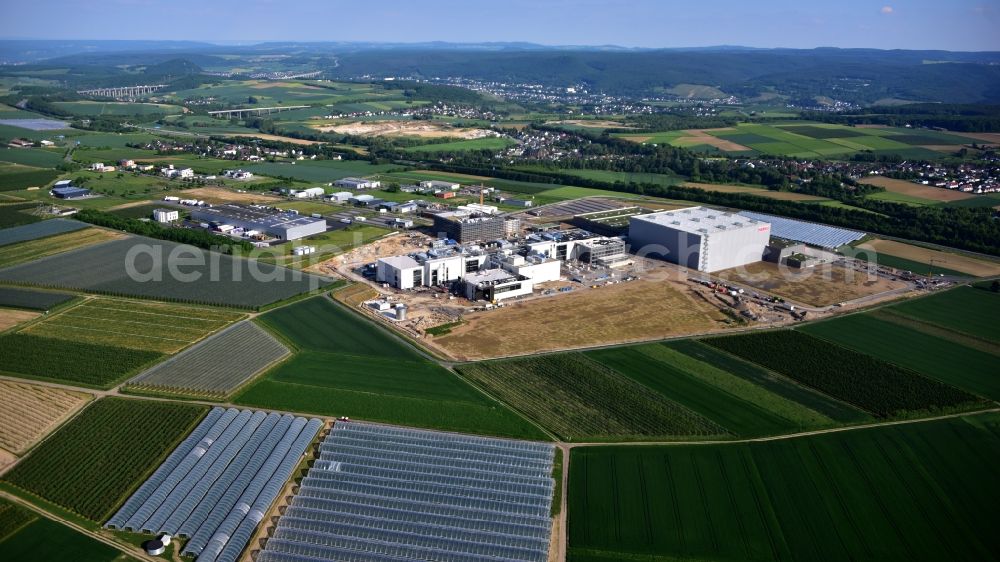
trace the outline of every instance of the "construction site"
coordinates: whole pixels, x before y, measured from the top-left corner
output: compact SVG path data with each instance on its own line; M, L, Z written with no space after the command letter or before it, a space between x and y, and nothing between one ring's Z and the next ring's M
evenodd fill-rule
M608 344L619 344L761 326L778 326L823 316L915 290L916 286L887 272L865 270L834 252L804 243L772 236L769 222L732 212L699 207L660 210L603 199L559 203L555 222L522 221L528 214L507 215L479 212L477 208L458 210L433 217L436 228L398 232L309 268L316 273L340 275L359 284L348 303L454 360L472 360ZM580 211L566 218L565 211ZM542 206L540 216L550 216Z

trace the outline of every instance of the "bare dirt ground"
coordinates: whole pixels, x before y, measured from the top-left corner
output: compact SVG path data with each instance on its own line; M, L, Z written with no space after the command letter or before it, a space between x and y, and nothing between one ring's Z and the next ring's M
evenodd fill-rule
M1 448L0 449L0 473L2 473L6 467L14 463L18 459L15 455Z
M950 132L950 134L966 137L980 141L983 141L994 144L1000 144L1000 133L978 133L956 132Z
M355 122L332 125L323 125L313 127L322 132L331 132L363 136L411 136L427 138L438 138L445 137L465 139L473 139L486 137L491 135L490 131L484 129L470 128L457 128L433 122L423 121L379 121L375 122Z
M798 270L767 262L757 262L740 267L722 271L714 274L720 278L754 287L808 306L823 307L877 294L904 289L910 285L901 281L893 281L831 264L822 264L815 267Z
M4 331L17 325L28 321L38 317L41 314L37 312L11 309L0 309L0 331Z
M647 273L641 280L595 288L581 288L568 293L514 303L497 310L477 312L464 316L465 323L446 335L425 340L427 345L457 360L475 360L595 346L654 340L675 336L724 330L726 317L713 305L697 297L681 271L671 268L661 268Z
M708 134L709 131L731 131L734 129L728 128L710 129L697 130L699 129L683 130L686 136L680 137L675 141L679 144L703 144L712 146L726 152L745 151L751 150L749 147Z
M209 203L216 204L229 202L238 203L268 203L282 200L280 198L271 195L255 192L247 192L241 193L231 189L218 187L203 187L184 190L182 193L185 197L203 200Z
M260 133L254 134L232 134L228 136L258 138L264 140L270 140L290 143L300 145L306 145L323 144L319 141L315 141L309 140L270 134Z
M865 178L861 182L861 183L883 187L888 191L914 197L936 201L954 201L968 199L974 197L974 195L954 190L922 185L908 181L878 176Z
M19 382L2 380L0 384L0 447L18 454L26 450L77 411L90 400L91 396L84 393Z
M949 252L945 252L889 240L879 239L874 239L856 247L862 249L875 250L889 255L922 263L929 263L933 259L938 264L946 268L979 277L988 277L1000 275L1000 263Z
M826 198L805 194L791 192L773 191L764 189L738 185L716 184L712 184L689 182L684 182L682 185L686 187L693 187L703 189L707 191L712 191L724 193L745 193L778 200L791 201L823 201L827 200Z

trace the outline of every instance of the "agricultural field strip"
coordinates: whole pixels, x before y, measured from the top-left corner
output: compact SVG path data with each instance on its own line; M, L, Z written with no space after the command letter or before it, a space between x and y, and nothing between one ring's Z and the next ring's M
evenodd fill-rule
M703 341L708 344L768 368L834 397L855 405L879 417L889 417L910 412L942 407L968 407L982 400L966 392L869 355L816 338L799 331L784 330L780 331L711 338Z
M18 265L0 270L0 280L16 283L114 293L153 298L248 308L263 306L330 283L330 279L257 263L255 269L268 280L258 280L247 260L201 251L196 252L203 265L186 270L190 273L200 273L203 283L190 283L164 276L161 282L147 283L130 278L125 267L127 254L137 244L148 244L153 254L142 253L135 257L135 270L145 272L152 271L155 263L163 271L168 271L167 257L181 245L139 236L129 236L120 239ZM216 281L210 281L212 264L216 264L221 277Z
M625 348L587 352L589 356L599 361L604 359L609 366L652 389L682 403L726 427L735 434L759 431L785 431L833 425L833 420L826 416L728 372L705 363L661 343ZM687 384L685 376L698 381L698 385ZM686 391L693 392L693 396L686 395ZM701 393L710 389L710 395Z
M49 220L11 228L0 230L0 247L15 243L43 238L51 236L89 228L90 225L74 220L57 218Z
M688 557L695 559L826 560L857 559L902 560L920 558L915 552L928 553L928 559L991 559L999 547L992 516L997 480L985 458L1000 447L1000 417L994 414L954 415L932 420L893 422L869 429L845 428L821 431L838 433L797 439L765 438L760 442L703 446L639 447L604 446L576 451L572 465L569 492L571 560L604 560ZM650 495L663 501L648 502Z
M206 417L105 524L107 528L154 533L162 533L189 538L183 553L203 561L234 560L247 544L254 530L300 462L304 453L323 424L322 420L248 410L213 408Z
M128 384L140 388L215 396L225 396L270 365L288 355L290 351L272 335L247 319L208 338L179 354L131 379Z
M888 321L876 313L849 315L800 327L801 331L836 345L875 357L924 376L993 400L1000 400L1000 379L996 376L998 360L997 354L972 347L919 330L914 327Z
M64 253L109 241L122 238L121 233L95 228L89 228L82 230L69 232L0 247L0 267L9 267L21 263L34 261L49 256Z
M726 435L726 429L684 406L659 394L650 393L646 387L579 353L567 353L530 358L465 364L457 368L462 375L569 442L589 438L615 437L648 439L671 435Z
M52 428L75 412L90 400L91 395L56 388L4 380L0 380L0 446L13 453L20 454L49 432Z
M297 560L302 554L320 560L356 559L365 550L371 559L416 560L445 559L455 562L494 560L542 562L548 559L550 537L554 447L549 444L494 439L353 422L337 423L320 446L320 458L314 463L257 560L275 562Z
M109 388L121 379L160 359L163 355L159 352L78 341L74 339L59 339L20 333L0 334L0 356L5 357L0 372L59 383L72 384L94 388Z
M207 409L202 405L107 397L94 402L34 449L12 469L3 476L3 480L23 490L95 522L104 521L131 492L191 430ZM151 436L155 436L158 446L151 446Z
M0 306L36 310L47 310L73 299L75 295L67 293L31 290L11 287L0 286Z
M173 352L245 316L237 312L135 301L115 300L97 297L61 312L29 327L24 332L43 336L88 341L163 352ZM82 332L92 332L92 337L83 336ZM174 345L157 342L170 342Z

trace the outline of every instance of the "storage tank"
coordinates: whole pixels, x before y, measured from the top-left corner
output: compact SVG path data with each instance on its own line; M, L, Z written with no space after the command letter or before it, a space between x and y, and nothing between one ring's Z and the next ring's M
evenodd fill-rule
M405 304L400 303L396 305L396 320L401 321L406 319L407 308Z
M165 552L165 545L161 540L157 539L153 539L145 543L145 549L147 553L152 556L157 556Z

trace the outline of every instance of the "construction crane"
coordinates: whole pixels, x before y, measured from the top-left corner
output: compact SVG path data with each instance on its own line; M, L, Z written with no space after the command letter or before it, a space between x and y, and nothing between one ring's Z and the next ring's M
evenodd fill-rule
M933 277L933 268L935 263L941 264L945 264L948 263L946 260L934 259L933 258L929 260L930 264L929 272L928 273L928 278Z

